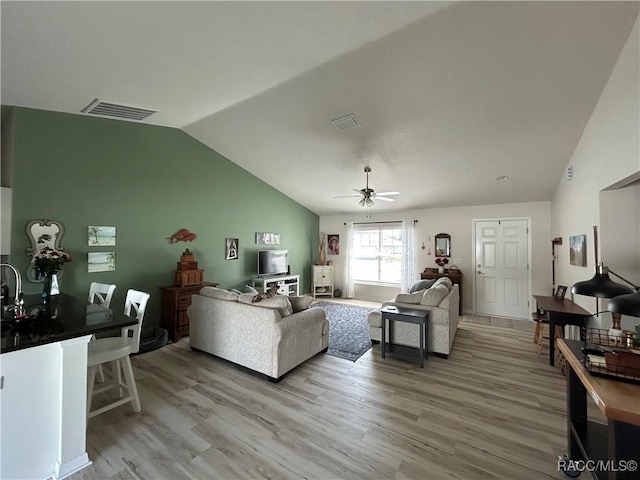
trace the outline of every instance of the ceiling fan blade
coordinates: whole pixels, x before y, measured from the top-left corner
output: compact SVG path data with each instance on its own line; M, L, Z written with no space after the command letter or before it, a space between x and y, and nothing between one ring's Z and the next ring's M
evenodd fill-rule
M355 192L362 194L364 193L364 190L360 189L351 189Z
M386 192L382 192L376 193L376 196L393 196L398 195L401 193L397 191L388 191Z
M396 200L392 198L383 197L378 195L378 196L374 197L377 199L375 200L380 200L388 202L392 202Z
M341 196L334 196L331 198L359 198L363 196L361 195L345 195Z

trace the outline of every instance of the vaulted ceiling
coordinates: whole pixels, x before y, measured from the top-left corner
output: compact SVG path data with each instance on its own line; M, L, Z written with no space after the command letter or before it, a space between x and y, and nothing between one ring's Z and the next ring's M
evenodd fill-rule
M638 17L639 2L230 2L1 2L1 103L77 114L96 98L160 111L142 122L180 128L319 215L361 211L356 198L339 198L365 186L364 166L371 166L370 188L402 192L393 203L375 202L374 211L549 200ZM340 132L330 121L354 113L361 126Z

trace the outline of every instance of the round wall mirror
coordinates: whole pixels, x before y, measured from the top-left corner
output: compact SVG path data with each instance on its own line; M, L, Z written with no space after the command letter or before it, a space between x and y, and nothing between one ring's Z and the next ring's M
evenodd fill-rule
M27 248L27 254L32 257L36 251L46 247L58 250L65 250L60 245L61 239L64 234L64 227L61 222L46 220L34 220L29 222L26 227L26 232L31 242L31 247ZM44 277L37 277L35 266L32 262L27 269L27 278L34 282L44 282ZM64 269L58 273L58 278L63 275Z

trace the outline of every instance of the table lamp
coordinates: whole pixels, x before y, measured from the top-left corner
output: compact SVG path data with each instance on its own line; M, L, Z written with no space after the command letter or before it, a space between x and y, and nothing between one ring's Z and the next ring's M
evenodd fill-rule
M589 280L578 282L572 286L572 293L582 295L599 298L610 298L608 299L637 295L632 288L614 281L608 276L611 274L630 284L638 291L638 287L624 278L612 271L602 263L598 262L598 249L597 226L594 226L594 248L596 265L595 270L595 275ZM609 304L609 309L612 313L612 317L613 323L610 331L613 335L622 336L620 325L621 314L625 313L611 310L611 300ZM621 309L628 310L627 304L630 302L623 299ZM640 317L640 301L637 302L636 311ZM616 335L618 330L621 335Z

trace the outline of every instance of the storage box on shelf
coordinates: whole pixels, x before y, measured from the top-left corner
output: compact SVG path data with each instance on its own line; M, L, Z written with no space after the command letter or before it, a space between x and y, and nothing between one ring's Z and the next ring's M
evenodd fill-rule
M180 258L180 262L177 262L177 268L175 272L174 281L175 285L180 286L184 286L201 285L203 282L203 270L197 268L198 266L193 254L187 248Z

